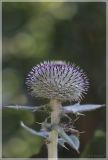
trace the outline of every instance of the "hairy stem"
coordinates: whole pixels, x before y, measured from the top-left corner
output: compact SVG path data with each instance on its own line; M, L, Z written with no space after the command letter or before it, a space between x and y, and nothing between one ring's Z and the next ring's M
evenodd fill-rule
M48 148L48 160L51 160L53 157L53 160L57 160L58 156L58 151L57 147L58 143L58 135L57 131L53 129L50 133L49 137L49 141L50 141L48 145L47 144ZM60 119L60 113L61 103L59 101L55 100L51 100L50 103L51 109L52 107L51 118L51 124L53 125L57 125L59 123Z

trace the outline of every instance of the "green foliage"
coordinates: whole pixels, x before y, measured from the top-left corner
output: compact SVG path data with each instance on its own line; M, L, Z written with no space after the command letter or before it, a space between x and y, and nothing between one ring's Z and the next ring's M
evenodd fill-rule
M82 158L85 157L92 158L90 157L96 158L100 157L101 158L105 158L106 156L106 144L105 146L106 142L106 137L105 132L99 129L98 128L95 132L93 137L90 141L86 146L80 157ZM98 147L99 146L101 147Z
M41 145L41 139L38 137L33 136L24 130L20 125L20 121L22 120L29 125L33 123L34 121L34 119L33 114L30 113L26 111L19 111L11 109L6 109L4 110L3 111L3 156L8 157L27 157L31 156L31 155L39 152Z

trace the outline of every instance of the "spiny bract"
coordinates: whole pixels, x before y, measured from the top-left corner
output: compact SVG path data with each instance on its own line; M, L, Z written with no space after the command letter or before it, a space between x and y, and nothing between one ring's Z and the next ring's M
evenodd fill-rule
M74 64L67 63L63 61L45 61L34 67L33 68L29 74L28 74L26 83L30 91L32 96L39 97L41 97L51 99L56 99L62 101L80 101L82 98L84 94L86 94L87 91L89 86L88 80L85 74L82 69L81 69L77 66Z

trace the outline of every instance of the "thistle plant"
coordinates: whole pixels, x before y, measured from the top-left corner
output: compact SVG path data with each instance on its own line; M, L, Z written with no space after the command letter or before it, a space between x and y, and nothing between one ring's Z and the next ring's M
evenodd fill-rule
M48 159L53 158L57 159L58 155L58 144L67 149L65 145L66 142L67 143L75 150L79 153L80 141L79 139L80 133L75 127L74 125L74 121L68 116L68 113L72 113L74 115L78 116L83 115L83 112L92 110L97 109L104 106L105 105L84 104L80 104L81 100L83 99L85 94L87 93L89 86L89 82L87 77L83 70L74 64L67 63L63 61L46 61L44 62L39 64L34 67L33 68L28 75L26 79L26 83L28 90L28 91L32 96L37 97L45 98L49 100L49 103L41 106L33 106L35 107L27 106L7 106L5 107L29 110L33 112L39 111L43 110L42 111L46 112L46 108L48 112L48 118L47 116L43 123L42 121L40 132L38 132L32 129L27 126L21 121L21 126L32 134L42 137L45 141L48 149ZM63 102L68 102L72 103L74 102L75 104L68 106L62 106ZM66 122L62 122L63 117L64 117L68 118Z

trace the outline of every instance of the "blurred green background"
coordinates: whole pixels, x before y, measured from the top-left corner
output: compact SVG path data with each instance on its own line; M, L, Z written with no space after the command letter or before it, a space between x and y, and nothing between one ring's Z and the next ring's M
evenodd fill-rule
M27 92L25 81L26 76L33 66L45 60L65 60L80 66L87 74L90 81L90 88L88 93L82 103L106 104L106 2L58 2L60 3L52 2L14 2L2 2L2 16L3 24L2 28L3 34L3 100L3 106L14 104L29 105L40 105L46 103L46 100L31 97ZM46 116L42 113L37 113L33 114L26 111L18 111L11 109L3 109L3 157L40 157L42 158L47 157L47 150L43 140L40 138L32 135L24 130L20 125L20 119L27 125L39 131L39 125L34 122L42 122ZM75 127L81 131L86 131L86 133L81 134L80 139L81 143L79 156L73 149L67 150L60 147L58 149L59 157L64 158L78 157L101 158L106 157L106 136L105 132L106 128L106 112L104 108L93 112L87 113L78 120Z

